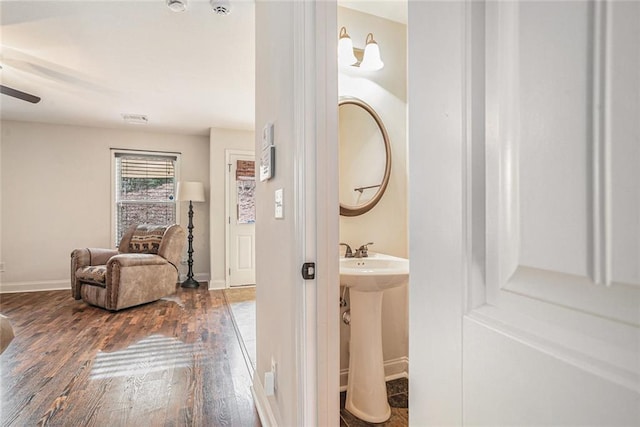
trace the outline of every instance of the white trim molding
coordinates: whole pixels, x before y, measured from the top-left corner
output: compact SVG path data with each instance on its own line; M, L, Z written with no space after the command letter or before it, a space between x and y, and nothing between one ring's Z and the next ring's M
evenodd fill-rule
M225 289L230 287L226 285L225 280L219 279L218 280L214 280L210 281L209 289Z
M262 385L258 378L256 377L257 373L255 373L251 388L251 391L256 409L263 427L277 427L278 425L276 418L272 410L273 407L277 408L277 405L271 405Z
M29 281L5 283L0 284L0 293L34 292L42 291L65 290L71 290L71 284L69 278L64 280Z
M71 290L71 285L69 279L65 279L61 280L28 281L20 282L0 283L0 293L34 292L44 291L65 290ZM223 281L216 281L210 282L210 274L206 273L198 273L193 276L197 281L210 283L209 289L224 289L225 287ZM181 282L187 278L185 273L179 275L179 281Z

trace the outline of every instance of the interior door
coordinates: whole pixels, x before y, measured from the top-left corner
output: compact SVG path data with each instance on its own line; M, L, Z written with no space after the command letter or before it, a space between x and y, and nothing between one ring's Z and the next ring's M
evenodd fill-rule
M620 1L409 2L409 114L411 171L410 396L410 418L413 425L636 425L640 424L640 167L640 48L640 3Z
M255 161L253 153L241 152L227 152L228 170L227 185L227 286L233 286L252 285L256 283L255 277Z

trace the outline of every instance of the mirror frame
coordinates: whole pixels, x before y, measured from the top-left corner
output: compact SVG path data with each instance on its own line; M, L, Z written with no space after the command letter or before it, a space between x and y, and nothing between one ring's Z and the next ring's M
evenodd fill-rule
M381 119L375 110L365 102L358 98L352 97L340 97L338 105L338 121L339 119L339 110L340 106L349 104L357 106L364 109L375 121L382 135L385 148L386 158L384 175L382 181L378 190L370 200L362 204L353 206L347 205L340 203L340 215L345 216L356 216L364 214L373 208L381 199L388 185L391 169L391 147L389 137L385 127Z

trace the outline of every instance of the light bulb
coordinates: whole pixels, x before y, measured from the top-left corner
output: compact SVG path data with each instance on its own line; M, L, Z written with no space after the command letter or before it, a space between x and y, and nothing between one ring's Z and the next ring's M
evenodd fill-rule
M351 39L347 33L345 27L342 27L340 31L338 46L338 61L340 65L352 65L357 63L357 59L354 54L353 49L353 44Z
M379 47L377 43L374 39L372 33L369 33L366 40L366 45L364 50L363 59L359 67L364 70L378 70L384 67L383 61L381 60Z

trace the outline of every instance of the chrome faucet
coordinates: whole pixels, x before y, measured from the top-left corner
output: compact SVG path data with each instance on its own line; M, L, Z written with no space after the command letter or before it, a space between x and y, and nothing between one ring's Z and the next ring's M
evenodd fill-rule
M362 245L358 248L353 256L353 257L357 258L361 258L368 257L368 245L370 245L374 244L373 242L369 242L367 243Z
M346 246L345 257L346 258L353 258L354 256L352 249L349 244L344 243L340 243L340 245Z

